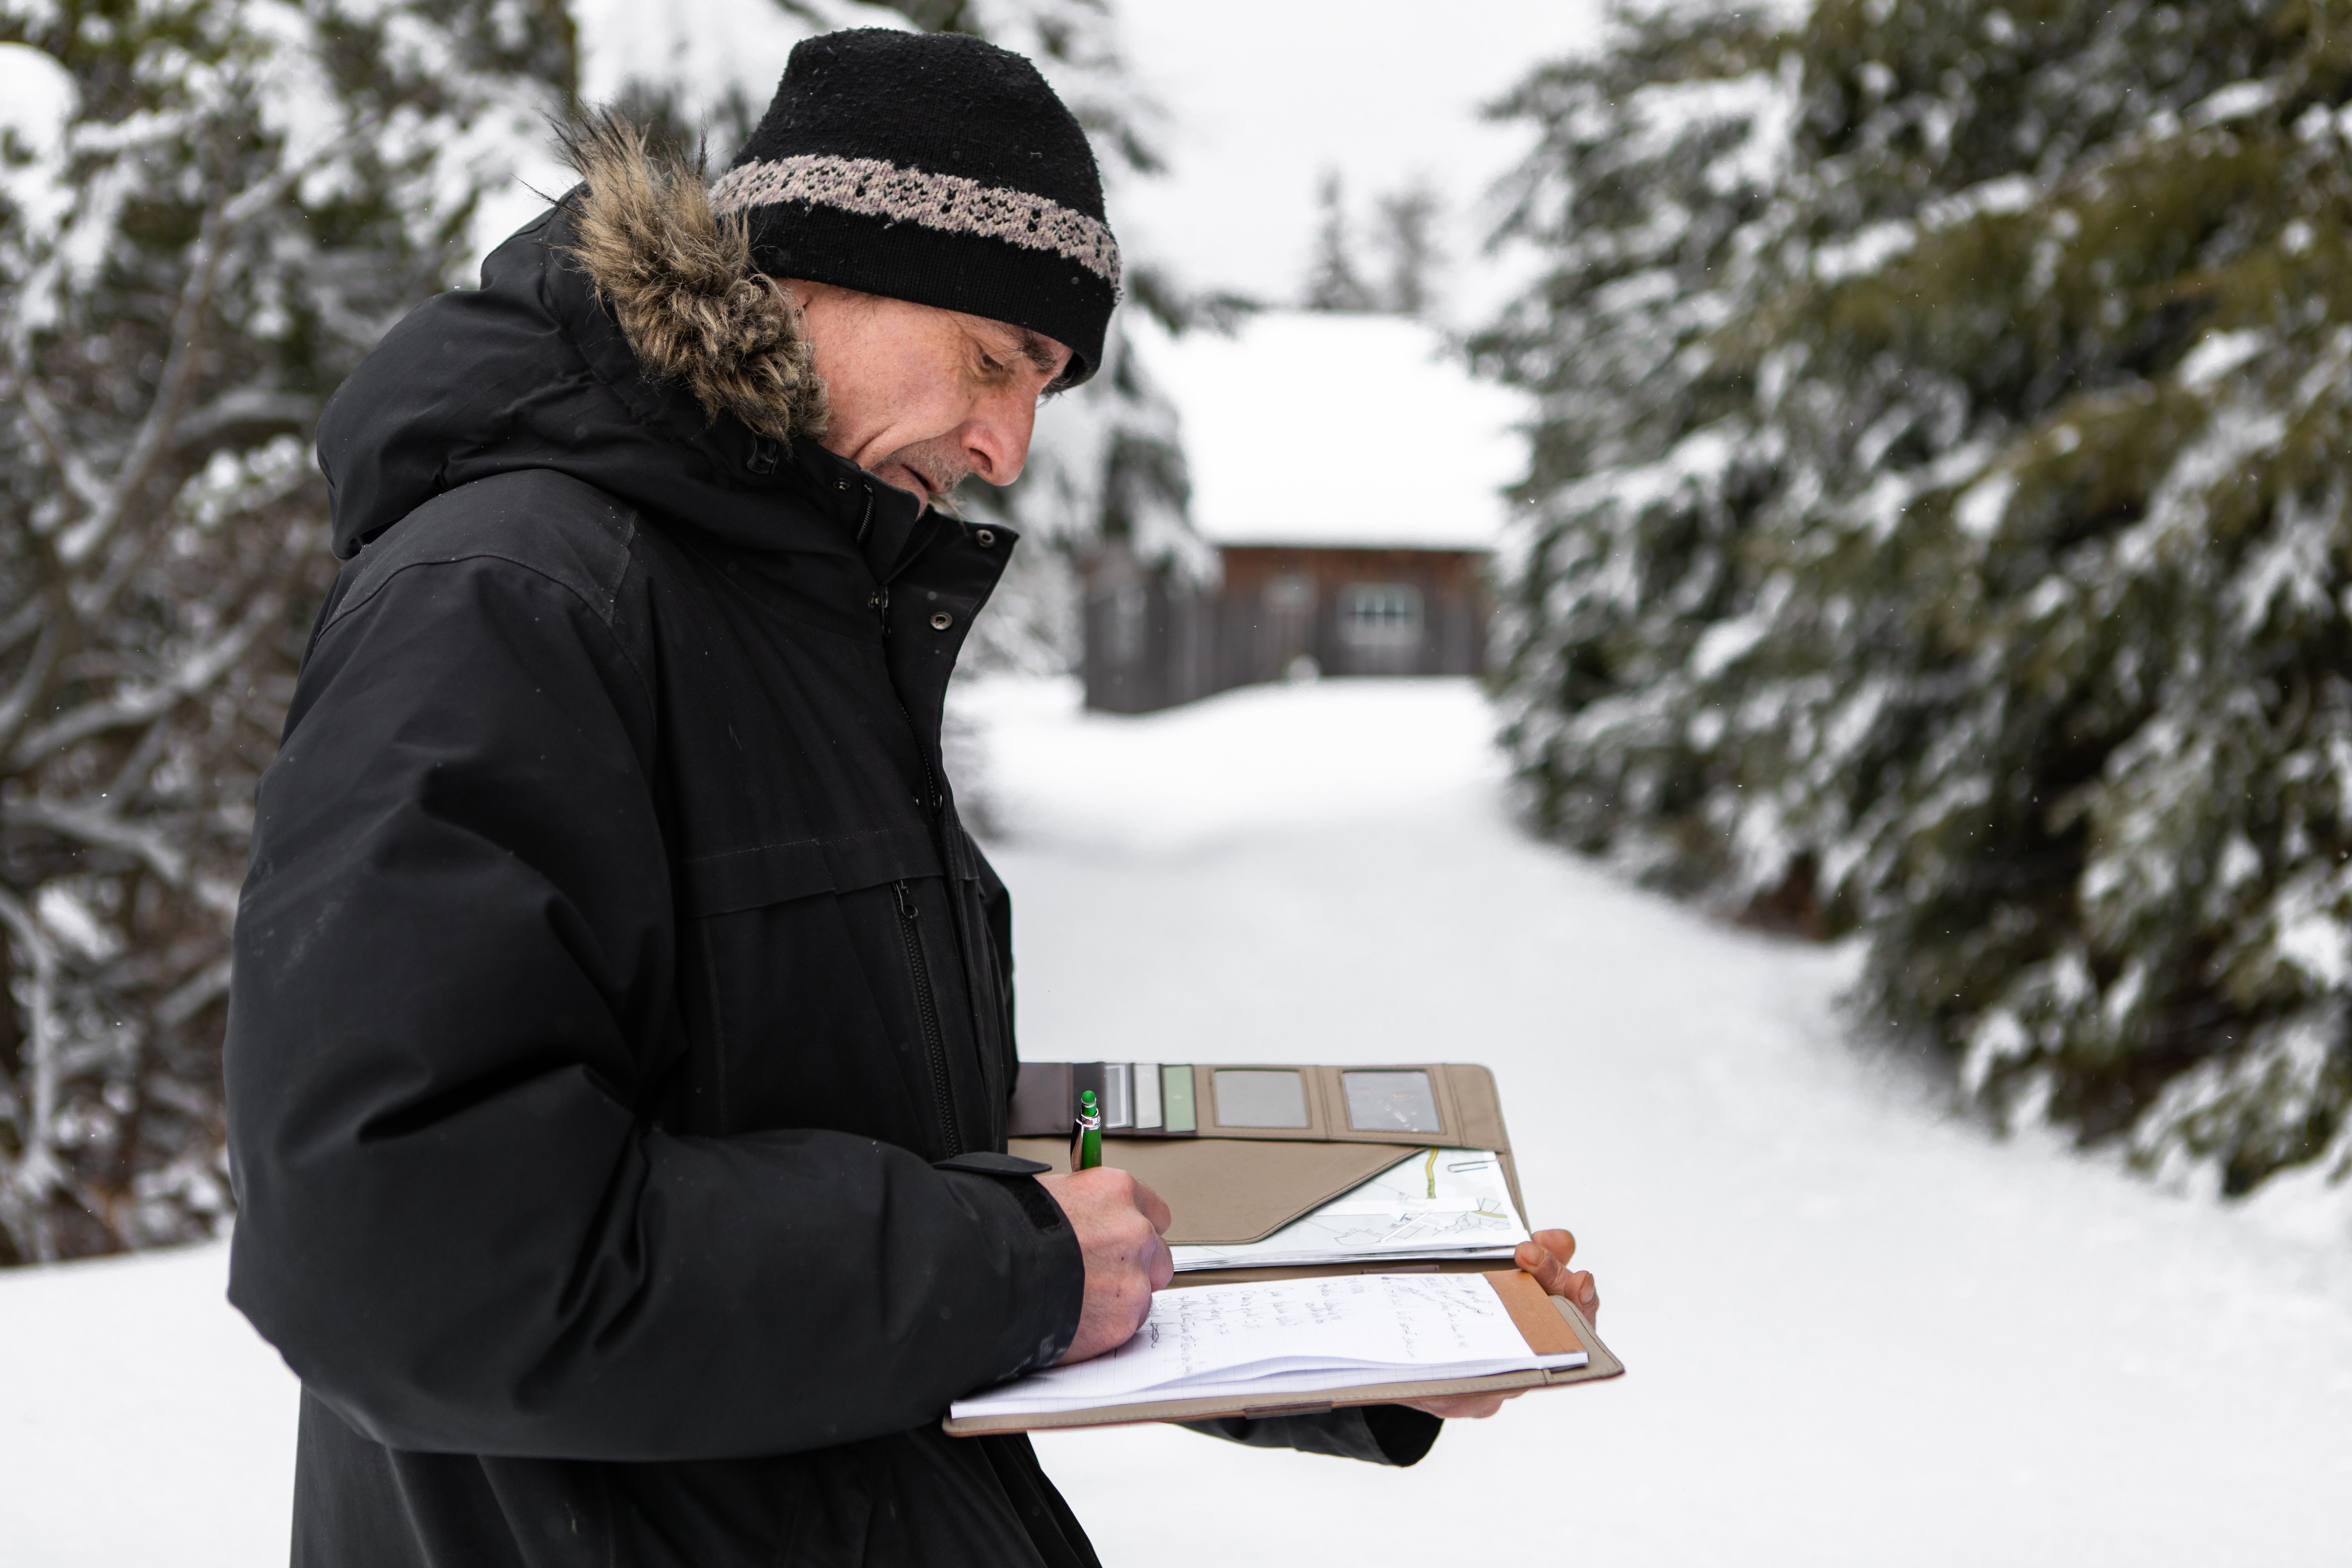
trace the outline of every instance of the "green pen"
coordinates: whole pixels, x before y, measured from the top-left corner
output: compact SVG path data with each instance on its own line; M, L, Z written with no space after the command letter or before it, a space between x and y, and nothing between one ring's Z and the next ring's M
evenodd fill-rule
M1071 1144L1071 1168L1073 1172L1100 1167L1102 1162L1101 1133L1102 1119L1095 1092L1089 1089L1082 1091Z

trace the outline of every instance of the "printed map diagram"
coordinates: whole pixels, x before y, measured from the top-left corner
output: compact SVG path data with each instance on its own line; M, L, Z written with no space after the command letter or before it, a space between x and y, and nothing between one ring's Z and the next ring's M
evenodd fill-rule
M1179 1246L1171 1248L1177 1270L1368 1260L1396 1255L1504 1256L1529 1236L1510 1201L1499 1162L1493 1151L1437 1149L1418 1151L1395 1165L1257 1242L1234 1246Z

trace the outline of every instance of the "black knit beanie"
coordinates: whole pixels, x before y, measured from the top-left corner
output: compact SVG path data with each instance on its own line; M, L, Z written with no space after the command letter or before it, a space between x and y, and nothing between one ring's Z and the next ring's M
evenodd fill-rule
M859 29L813 37L794 47L773 102L712 193L717 210L748 215L756 264L772 276L809 279L1001 321L1045 334L1073 350L1069 381L1082 381L1099 366L1107 322L1118 294L1119 255L1105 220L1100 178L1084 132L1028 59L969 36Z

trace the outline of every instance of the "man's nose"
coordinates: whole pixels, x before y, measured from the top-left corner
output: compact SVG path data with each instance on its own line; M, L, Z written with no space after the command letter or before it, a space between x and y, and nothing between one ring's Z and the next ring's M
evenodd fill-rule
M1012 393L989 398L976 412L962 431L963 446L972 471L984 481L1000 487L1013 483L1024 470L1034 429L1036 398Z

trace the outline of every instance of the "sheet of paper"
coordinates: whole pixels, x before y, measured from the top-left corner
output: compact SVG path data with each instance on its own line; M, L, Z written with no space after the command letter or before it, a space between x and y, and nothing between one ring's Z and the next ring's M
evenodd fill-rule
M1178 1246L1171 1248L1178 1271L1376 1259L1394 1255L1506 1257L1529 1235L1511 1203L1499 1160L1491 1150L1424 1149L1259 1241L1234 1246Z
M952 1406L957 1416L1021 1414L1163 1399L1286 1393L1388 1382L1475 1376L1545 1365L1582 1365L1582 1355L1540 1356L1530 1351L1492 1287L1480 1274L1349 1276L1196 1288L1159 1292L1142 1329L1121 1349L1093 1361L1035 1373Z

